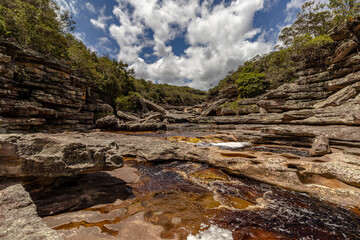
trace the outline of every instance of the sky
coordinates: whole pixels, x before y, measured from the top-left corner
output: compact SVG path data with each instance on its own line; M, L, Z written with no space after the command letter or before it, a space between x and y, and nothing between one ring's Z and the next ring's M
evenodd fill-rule
M171 85L188 86L203 90L213 87L232 70L236 70L238 66L255 56L271 52L277 44L278 35L282 28L292 23L305 0L108 0L104 1L94 0L55 0L62 9L69 11L76 22L76 29L73 34L84 42L86 46L100 55L104 55L128 63L130 67L135 69L136 77L151 81L155 83L166 83Z

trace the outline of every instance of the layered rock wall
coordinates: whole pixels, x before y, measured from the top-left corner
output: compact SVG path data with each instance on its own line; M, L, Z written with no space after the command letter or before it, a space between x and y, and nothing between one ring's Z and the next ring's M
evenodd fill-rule
M32 51L22 49L10 42L0 41L0 127L9 131L15 130L32 131L59 129L76 129L91 128L94 124L94 114L114 111L111 107L100 100L95 88L89 81L75 75L72 71L69 63L44 56Z
M330 34L334 41L334 50L330 57L324 59L320 59L317 63L310 61L311 56L302 56L305 58L304 62L298 64L305 66L300 69L296 73L297 78L293 81L282 85L258 97L250 99L244 99L237 101L238 109L230 109L223 105L224 99L218 100L212 104L213 108L209 107L203 111L203 116L216 115L220 116L231 115L251 115L239 118L239 122L246 123L257 123L276 124L280 123L293 124L333 124L360 125L360 117L359 113L360 107L360 55L359 51L360 27L360 22L353 22L342 25L332 31Z

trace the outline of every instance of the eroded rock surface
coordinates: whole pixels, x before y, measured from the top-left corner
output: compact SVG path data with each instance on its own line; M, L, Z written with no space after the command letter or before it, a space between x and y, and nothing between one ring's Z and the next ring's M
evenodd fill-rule
M123 165L118 156L133 157L152 162L167 161L187 161L208 163L236 175L243 176L289 189L308 193L313 196L326 199L333 202L360 207L360 160L358 155L344 154L342 150L334 150L332 154L321 157L311 158L279 153L246 151L228 153L213 147L200 148L190 144L164 140L159 138L94 132L86 134L60 134L48 135L44 134L22 135L0 135L2 146L8 146L8 154L0 159L3 175L38 176L60 176L93 171L98 166L105 168L115 168ZM101 163L91 160L94 155L96 160L98 155L103 159ZM69 158L64 158L64 152L70 151ZM15 164L23 167L14 169ZM48 155L49 152L58 154ZM76 163L81 159L83 163ZM32 166L29 170L25 166ZM37 142L41 139L42 145ZM309 149L302 150L306 153ZM43 143L54 143L47 145Z
M320 135L314 139L312 147L310 151L310 156L322 156L326 154L331 153L330 147L329 144L329 139L324 136L325 135Z
M48 57L33 51L23 49L11 42L0 41L0 119L0 127L10 131L32 131L80 129L88 129L94 127L94 117L106 113L113 112L113 108L100 99L97 87L89 80L73 74L70 63Z
M118 150L119 146L113 141L100 142L100 141L92 138L88 139L84 134L75 134L49 135L45 134L23 135L0 135L0 175L8 177L46 177L69 176L82 173L106 170L118 168L123 166L123 160L121 155Z
M52 240L58 240L63 239L56 231L46 226L38 216L36 210L36 208L28 193L18 181L8 179L0 177L0 238L4 240L25 239Z

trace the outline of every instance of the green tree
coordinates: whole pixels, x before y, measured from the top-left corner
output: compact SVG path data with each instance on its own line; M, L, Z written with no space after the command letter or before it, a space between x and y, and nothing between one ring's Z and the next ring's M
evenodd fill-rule
M336 24L342 23L346 20L351 18L358 17L360 12L360 2L357 0L330 0L329 3L329 8L334 12L335 16L334 20Z
M49 54L58 57L68 57L67 51L68 45L67 46L66 31L74 29L74 24L68 12L58 15L59 10L56 4L51 0L0 0L0 34L3 38L14 41L21 45L23 47L28 47L45 54Z
M283 42L285 46L290 46L293 42L296 37L302 35L309 35L313 37L319 36L327 33L334 25L333 19L334 15L331 11L327 10L327 4L323 3L317 3L314 1L310 1L303 4L302 9L297 15L295 22L290 26L284 28L281 32L279 36L279 40Z

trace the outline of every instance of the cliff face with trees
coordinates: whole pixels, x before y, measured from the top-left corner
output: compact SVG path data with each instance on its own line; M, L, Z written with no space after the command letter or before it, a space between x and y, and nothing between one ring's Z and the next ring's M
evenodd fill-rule
M302 6L302 10L298 13L297 18L292 25L284 28L279 35L279 45L275 47L278 50L262 56L257 56L241 65L233 72L229 72L228 76L219 82L219 85L214 88L209 90L210 98L215 100L221 98L222 93L231 93L230 97L250 98L262 94L268 90L274 89L284 83L291 82L295 80L303 70L312 68L315 71L320 71L331 64L331 58L335 50L340 39L331 37L329 34L331 30L347 21L348 27L351 32L358 21L360 2L356 1L330 0L328 4L321 3L314 1L307 2Z
M94 121L99 118L113 113L115 109L137 112L142 108L139 100L141 96L157 103L176 105L190 105L202 102L206 97L205 92L185 87L178 87L166 85L159 85L134 77L134 70L129 68L126 63L101 56L87 48L83 43L75 38L71 33L75 28L75 24L68 12L61 12L55 3L51 0L18 0L12 1L0 0L0 47L1 55L0 64L0 105L1 128L11 130L81 129L94 127Z
M355 1L347 4L343 1L330 1L330 8L325 11L320 5L313 2L305 4L302 11L293 26L284 29L280 36L285 41L282 49L261 57L257 57L247 62L236 71L220 82L219 86L209 91L213 101L201 114L206 117L197 119L198 122L212 122L220 124L236 124L238 140L251 141L258 143L274 143L298 146L310 147L314 137L322 134L327 136L332 144L340 146L359 147L358 135L360 122L359 109L360 55L359 51L360 29L360 20L358 16L359 2ZM322 25L324 18L328 24Z

